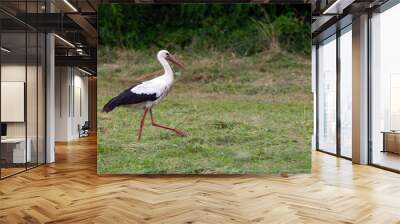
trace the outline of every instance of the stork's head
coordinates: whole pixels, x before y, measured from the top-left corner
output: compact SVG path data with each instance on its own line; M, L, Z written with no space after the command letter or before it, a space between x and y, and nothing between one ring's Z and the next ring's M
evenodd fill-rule
M157 55L157 56L160 60L161 58L165 59L170 62L173 63L182 68L184 68L184 65L180 62L170 53L166 50L160 50Z

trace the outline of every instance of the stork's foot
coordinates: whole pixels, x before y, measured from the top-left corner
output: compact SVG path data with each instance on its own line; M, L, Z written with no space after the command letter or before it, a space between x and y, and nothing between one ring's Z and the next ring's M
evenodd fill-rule
M178 136L183 137L187 136L187 133L181 130L176 130L175 128L175 132Z
M178 136L183 137L188 135L185 132L178 129L169 127L159 124L155 123L152 111L150 108L151 123L152 125L153 126L169 130L175 132Z
M152 124L153 126L169 130L175 132L176 134L177 135L181 137L187 136L187 134L185 132L178 129L172 128L165 126L153 123Z

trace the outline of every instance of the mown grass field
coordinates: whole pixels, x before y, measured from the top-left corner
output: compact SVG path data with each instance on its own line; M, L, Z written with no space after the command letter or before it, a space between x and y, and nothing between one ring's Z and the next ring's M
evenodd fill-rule
M253 173L258 174L286 172L291 173L308 172L310 168L310 154L313 119L311 86L311 73L310 57L282 52L264 52L248 57L240 57L230 53L207 52L199 54L181 52L175 53L186 66L185 70L177 70L174 88L164 101L153 109L156 121L161 124L180 128L189 134L185 137L178 137L172 132L151 126L149 117L147 118L141 142L136 141L142 111L133 111L127 108L120 108L108 114L100 112L102 107L110 98L129 86L135 81L143 78L142 74L147 74L162 69L155 57L156 51L141 52L130 50L120 50L106 51L102 49L99 54L98 77L98 174L232 174Z

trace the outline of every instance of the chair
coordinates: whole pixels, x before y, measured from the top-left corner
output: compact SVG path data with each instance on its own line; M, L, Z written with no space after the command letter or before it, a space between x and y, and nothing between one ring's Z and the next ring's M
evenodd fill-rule
M89 121L85 121L85 123L80 127L79 123L78 126L79 138L84 137L85 137L89 136L89 132L90 126Z

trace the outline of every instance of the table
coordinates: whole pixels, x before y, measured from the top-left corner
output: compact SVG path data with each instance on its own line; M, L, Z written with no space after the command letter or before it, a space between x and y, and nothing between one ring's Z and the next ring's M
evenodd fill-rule
M383 148L382 152L389 152L393 153L400 154L400 131L384 131L380 133L383 133Z

